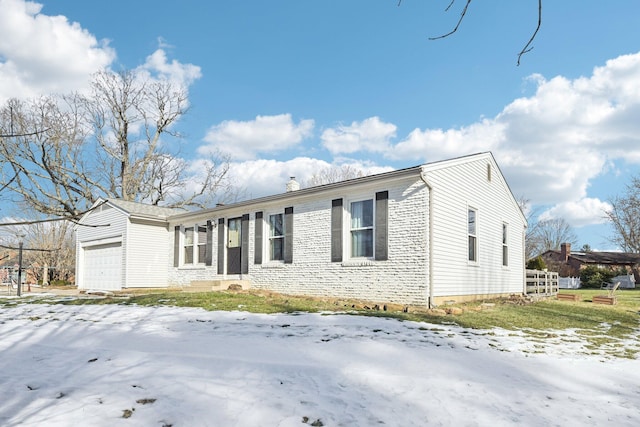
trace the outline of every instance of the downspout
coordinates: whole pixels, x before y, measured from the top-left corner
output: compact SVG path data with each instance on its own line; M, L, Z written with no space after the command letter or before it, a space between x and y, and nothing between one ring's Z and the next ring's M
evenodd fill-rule
M421 172L420 177L425 184L428 190L428 239L427 243L428 247L428 264L427 268L429 292L428 295L428 308L434 308L433 299L434 292L433 290L434 286L433 273L433 188L427 180L423 172Z
M522 232L522 254L523 276L522 281L523 291L523 295L526 296L527 292L527 287L526 254L526 232L527 226L525 225Z

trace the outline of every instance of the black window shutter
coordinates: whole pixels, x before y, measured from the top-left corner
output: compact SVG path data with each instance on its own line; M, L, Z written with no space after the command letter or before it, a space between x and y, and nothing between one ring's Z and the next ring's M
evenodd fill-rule
M284 263L293 263L293 207L286 207L284 213L284 253L283 255L284 259Z
M375 217L375 254L374 256L375 260L388 260L388 191L376 192Z
M241 273L246 275L249 271L249 214L243 214L241 221Z
M175 226L174 233L174 267L179 267L180 253L180 242L181 226Z
M331 262L341 262L343 253L343 201L341 198L332 200L331 217Z
M224 266L225 244L225 222L224 218L218 218L218 239L217 246L218 250L217 259L217 274L224 274Z
M213 225L211 220L207 220L206 227L206 238L205 261L205 266L212 266L212 257L213 235Z
M255 217L255 237L254 260L254 264L262 264L263 235L263 212L256 212Z

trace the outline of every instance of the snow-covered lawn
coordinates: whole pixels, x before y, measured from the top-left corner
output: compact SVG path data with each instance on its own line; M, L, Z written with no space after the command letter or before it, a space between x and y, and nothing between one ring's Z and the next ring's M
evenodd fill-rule
M640 426L640 361L584 354L582 343L569 332L535 342L521 334L503 330L471 331L456 327L345 315L264 315L239 312L208 312L200 309L109 305L73 306L20 304L0 309L0 426L283 426L497 426L510 425L605 426Z

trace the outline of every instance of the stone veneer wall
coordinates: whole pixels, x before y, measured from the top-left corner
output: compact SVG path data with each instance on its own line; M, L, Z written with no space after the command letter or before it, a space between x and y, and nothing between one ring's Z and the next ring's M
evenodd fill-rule
M249 274L242 275L242 279L249 280L254 288L270 290L282 293L357 299L380 302L427 305L428 291L428 237L428 192L423 182L412 177L386 186L382 184L364 189L344 189L344 193L333 193L302 201L282 201L280 205L260 206L245 208L244 213L250 213L249 235ZM347 249L344 253L343 262L331 262L331 199L343 198L343 209L348 210L351 201L375 198L376 191L389 191L388 208L388 260L349 259ZM265 234L262 264L254 264L254 249L255 211L265 211L265 221L269 213L282 212L287 205L294 207L293 263L289 264L268 261L267 237L268 226L263 227ZM204 280L222 280L230 277L216 274L215 261L212 267L199 267L169 268L169 285L174 286L188 286L191 281ZM345 214L343 222L344 246L348 249L349 217ZM216 260L217 234L214 230L213 256ZM235 211L224 218L238 216ZM169 248L174 248L172 236Z

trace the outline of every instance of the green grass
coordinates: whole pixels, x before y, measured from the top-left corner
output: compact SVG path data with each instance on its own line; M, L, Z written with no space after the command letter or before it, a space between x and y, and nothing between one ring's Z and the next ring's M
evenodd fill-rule
M615 348L608 353L622 357L633 357L640 352L640 343L631 349L627 346L615 352L616 344L623 340L638 339L640 328L640 289L616 291L618 303L613 306L594 304L591 300L594 295L608 294L605 290L574 290L562 292L581 295L581 302L563 301L552 298L528 304L517 304L518 300L493 300L490 305L479 302L457 305L464 310L461 315L444 315L421 308L410 308L409 312L403 312L398 305L387 311L373 309L374 305L359 301L284 295L264 292L234 292L228 291L200 293L160 292L122 297L63 299L39 299L29 298L19 301L32 303L91 304L115 304L149 306L199 307L208 310L236 310L257 313L337 312L441 324L456 324L465 328L486 329L497 327L509 330L523 331L533 338L544 340L555 336L553 331L574 330L594 348ZM15 305L17 300L0 300L0 304Z

